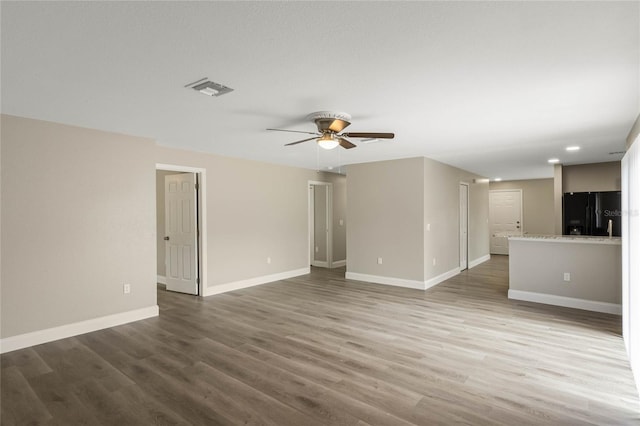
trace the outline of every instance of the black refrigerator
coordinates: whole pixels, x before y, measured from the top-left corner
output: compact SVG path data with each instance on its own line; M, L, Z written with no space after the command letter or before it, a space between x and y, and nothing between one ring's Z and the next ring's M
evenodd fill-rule
M580 235L609 236L608 229L609 220L612 220L612 236L621 236L621 191L607 191L605 192L579 192L565 193L563 199L563 235Z

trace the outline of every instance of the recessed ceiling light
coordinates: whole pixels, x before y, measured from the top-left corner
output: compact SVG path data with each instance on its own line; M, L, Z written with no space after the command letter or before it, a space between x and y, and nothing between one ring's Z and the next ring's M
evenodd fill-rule
M580 150L580 147L578 146L568 146L567 148L566 146L566 151L576 151Z
M555 163L559 163L560 160L557 158L552 158L548 160L548 163L554 164Z
M498 177L496 178L494 178L495 183L496 182L498 182L502 181L502 178Z

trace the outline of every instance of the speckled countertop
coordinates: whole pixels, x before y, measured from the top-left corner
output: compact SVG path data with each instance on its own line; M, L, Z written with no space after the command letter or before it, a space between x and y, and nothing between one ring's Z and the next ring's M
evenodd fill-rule
M509 241L526 241L547 242L570 243L598 244L621 245L621 237L614 237L610 238L605 236L592 236L570 235L546 235L524 234L526 235L515 237L509 237Z

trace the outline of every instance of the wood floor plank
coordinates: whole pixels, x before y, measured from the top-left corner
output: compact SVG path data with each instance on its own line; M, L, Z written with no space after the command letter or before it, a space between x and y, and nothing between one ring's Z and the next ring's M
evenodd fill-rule
M19 426L27 424L37 425L46 423L52 416L16 366L2 367L2 375L0 383L0 394L1 402L0 423L5 426L14 425Z
M52 416L52 421L47 424L97 425L101 424L92 411L92 410L86 407L75 394L73 384L65 381L55 372L51 372L30 379L30 385L38 396L39 400L44 404Z
M194 372L197 376L197 380L207 383L211 392L210 397L219 401L225 408L225 413L236 424L254 424L280 426L295 426L299 425L320 426L324 423L293 408L241 381L236 379L205 363L199 362L194 367Z
M639 425L640 404L621 336L621 317L508 299L508 256L494 256L490 260L425 291L346 280L343 269L312 269L311 274L205 298L157 290L161 316L1 355L2 399L0 408L2 424L83 425L360 425Z

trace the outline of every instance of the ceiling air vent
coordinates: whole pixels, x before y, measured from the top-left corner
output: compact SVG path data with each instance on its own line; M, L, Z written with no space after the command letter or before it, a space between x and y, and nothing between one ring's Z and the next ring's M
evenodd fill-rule
M191 88L203 94L210 96L220 96L224 94L228 93L235 90L221 84L210 81L206 78L204 78L189 84L184 87Z

